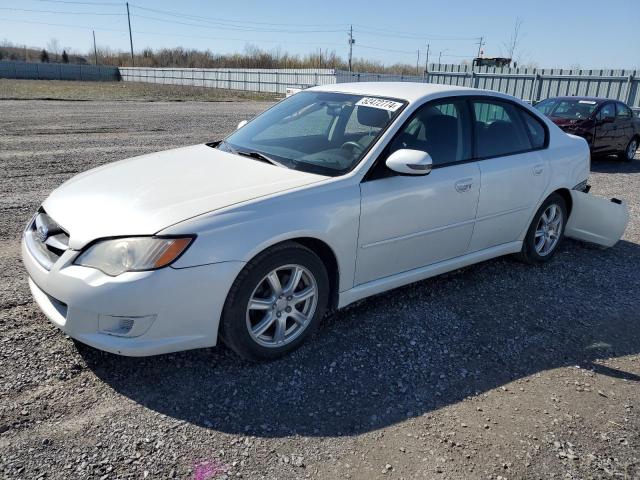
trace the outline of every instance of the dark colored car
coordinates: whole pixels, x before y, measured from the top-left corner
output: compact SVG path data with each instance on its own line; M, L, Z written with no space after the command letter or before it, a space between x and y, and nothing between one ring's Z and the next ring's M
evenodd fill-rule
M549 98L538 103L534 106L548 117L565 132L585 138L589 145L593 155L604 155L615 154L625 161L632 161L640 144L640 119L635 117L631 109L620 101L598 98L572 96Z

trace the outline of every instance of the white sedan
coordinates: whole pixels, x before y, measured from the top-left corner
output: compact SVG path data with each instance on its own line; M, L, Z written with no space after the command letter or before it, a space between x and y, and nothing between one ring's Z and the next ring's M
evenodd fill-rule
M221 141L127 159L79 174L51 193L23 233L22 252L32 294L47 317L68 335L93 347L124 355L142 356L216 345L218 338L246 359L273 359L294 349L312 334L326 312L374 294L501 255L516 254L531 264L549 261L565 235L611 247L621 236L629 219L625 202L602 200L584 193L589 172L589 148L584 139L567 135L523 101L495 92L426 84L396 83L360 83L315 87L286 98Z

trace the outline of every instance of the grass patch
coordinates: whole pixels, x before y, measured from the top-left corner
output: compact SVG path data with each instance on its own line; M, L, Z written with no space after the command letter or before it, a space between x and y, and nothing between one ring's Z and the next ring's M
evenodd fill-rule
M239 91L201 87L130 82L91 82L48 80L30 80L0 79L0 100L16 99L24 100L110 101L116 100L125 101L200 101L221 102L253 100L274 100L277 95L271 94Z

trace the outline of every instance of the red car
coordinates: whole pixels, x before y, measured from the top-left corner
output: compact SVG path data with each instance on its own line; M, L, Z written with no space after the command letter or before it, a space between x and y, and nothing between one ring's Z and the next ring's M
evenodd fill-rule
M640 144L640 119L634 116L632 110L622 102L608 99L572 96L549 98L538 103L534 106L548 117L565 132L585 138L589 145L593 155L605 155L614 154L626 161L632 161Z

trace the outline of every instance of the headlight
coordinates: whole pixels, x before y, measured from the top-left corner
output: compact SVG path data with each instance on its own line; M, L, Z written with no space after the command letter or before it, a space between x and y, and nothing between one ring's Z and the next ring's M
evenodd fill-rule
M169 238L155 237L130 237L99 241L84 252L75 260L74 264L95 268L111 276L116 276L124 272L152 270L167 266L179 257L188 247L194 237Z

